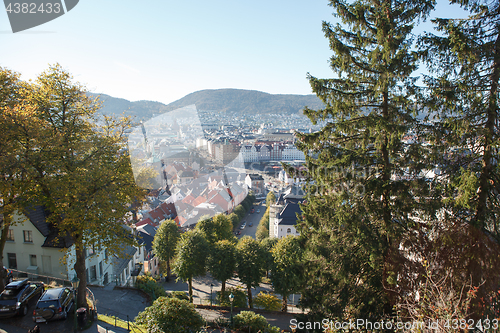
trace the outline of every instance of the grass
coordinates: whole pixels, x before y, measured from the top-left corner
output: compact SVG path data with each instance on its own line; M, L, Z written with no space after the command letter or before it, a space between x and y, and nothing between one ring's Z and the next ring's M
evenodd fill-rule
M102 314L98 314L98 320L114 326L115 326L115 316L110 316ZM138 325L134 323L130 325L130 332L135 333L144 333L148 331L145 327ZM116 318L116 327L118 327L126 329L128 328L127 323L127 322L117 317ZM136 325L139 329L135 328Z

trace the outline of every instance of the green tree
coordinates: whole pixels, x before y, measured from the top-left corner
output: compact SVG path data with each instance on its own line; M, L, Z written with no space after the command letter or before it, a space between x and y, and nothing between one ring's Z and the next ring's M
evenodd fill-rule
M273 257L272 252L271 252L274 246L278 243L278 239L274 237L268 237L259 242L261 247L264 251L264 265L266 273L266 278L268 275L268 271L272 270L274 261Z
M234 229L236 229L241 221L237 214L235 214L234 212L228 215L229 222L230 220L233 228Z
M264 239L269 237L269 212L270 208L268 207L265 212L261 219L257 228L256 234L256 238L258 241L262 241Z
M282 310L280 311L287 312L287 304L288 296L299 291L304 280L303 276L303 257L304 253L298 242L298 238L295 236L286 236L278 241L271 250L273 261L271 273L271 280L275 291L283 296Z
M131 231L124 224L131 202L143 199L145 193L136 186L130 164L130 159L125 146L126 141L124 131L130 125L127 119L117 120L107 117L98 117L96 113L99 108L98 101L89 98L85 92L85 88L73 81L71 75L56 64L40 75L36 81L26 85L24 98L33 110L32 117L38 125L38 135L32 136L28 132L19 131L19 135L24 135L23 141L27 143L23 148L23 167L35 183L29 194L30 204L42 204L50 213L48 220L58 232L61 238L68 237L73 244L76 254L74 269L80 281L77 302L78 306L86 306L85 291L87 287L84 246L95 246L107 249L110 254L119 253L124 244L135 244L134 239L130 237Z
M271 191L267 194L266 199L266 206L269 207L270 207L270 205L275 203L276 201L276 197L273 191Z
M236 270L240 281L246 285L248 296L248 303L250 308L253 308L251 289L253 287L258 287L264 273L264 260L263 260L265 253L256 240L248 236L244 236L239 241L236 248L237 265Z
M179 277L176 279L181 279L188 282L188 287L190 302L193 302L192 281L193 277L206 275L206 262L209 251L209 246L202 233L197 230L191 230L182 234L176 249L176 256L173 267L173 271Z
M234 213L239 217L240 221L245 217L246 213L246 212L243 206L242 205L238 205L234 210Z
M333 52L329 65L339 78L324 79L308 76L312 89L325 104L325 109L315 111L306 108L304 112L314 124L325 122L321 130L310 134L299 134L298 146L305 154L309 180L307 203L303 204L304 220L298 227L305 246L312 256L308 263L310 287L305 290L304 305L310 308L312 316L347 318L359 317L378 319L392 312L387 290L395 286L387 284L387 276L393 273L388 261L392 249L399 246L398 237L412 222L409 217L411 212L418 208L425 211L429 207L419 203L418 198L428 198L429 186L419 176L424 165L421 161L424 154L421 144L404 142L403 138L416 128L414 95L415 79L410 76L417 67L417 54L411 50L413 24L420 18L425 18L434 5L434 1L377 1L359 0L353 1L331 0L330 4L343 24L332 25L324 21L323 30Z
M147 328L148 332L192 333L199 332L205 322L200 314L196 310L192 304L185 300L174 298L160 297L150 306L143 311L139 313L135 319L138 324Z
M227 216L223 214L218 214L212 218L202 219L197 223L195 229L203 233L203 234L210 245L214 244L218 241L226 239L227 240L234 240L234 236L232 232L233 227L231 222Z
M221 282L221 292L223 299L226 287L226 281L232 277L236 268L236 248L235 243L228 240L220 240L214 244L211 248L209 256L207 262L208 269L214 279Z
M154 237L153 244L153 250L160 260L166 262L166 282L170 281L170 262L173 258L175 254L176 247L180 236L180 232L178 227L174 220L168 220L161 223Z

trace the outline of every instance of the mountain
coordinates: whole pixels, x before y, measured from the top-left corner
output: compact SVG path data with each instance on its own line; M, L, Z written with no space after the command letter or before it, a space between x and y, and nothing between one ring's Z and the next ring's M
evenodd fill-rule
M104 94L89 94L93 97L100 96L100 100L104 103L100 113L107 115L115 114L118 115L123 114L133 116L135 120L146 120L151 118L156 115L190 105L195 104L198 110L206 110L238 114L260 114L281 113L290 114L299 113L306 106L312 109L318 109L323 107L323 103L314 95L294 95L270 94L258 91L251 90L231 89L219 89L215 90L203 90L192 93L178 100L167 105L159 102L147 101L141 101L131 102L127 100L119 98L115 98Z

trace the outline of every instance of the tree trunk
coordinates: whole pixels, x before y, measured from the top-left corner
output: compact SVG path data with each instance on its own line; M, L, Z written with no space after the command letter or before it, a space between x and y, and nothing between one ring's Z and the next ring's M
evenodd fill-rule
M170 269L170 260L167 260L166 264L167 268L166 267L167 273L166 278L166 282L170 282L170 274L171 276Z
M221 290L221 301L225 299L224 297L225 293L226 281L222 281Z
M79 285L77 293L77 308L83 307L87 307L86 292L87 283L86 278L85 255L83 244L77 244L75 241L76 257L76 261L74 267L74 269L79 279Z
M282 295L283 297L282 303L282 307L281 311L286 313L287 311L287 307L288 295Z
M3 261L3 254L5 246L9 228L11 224L12 220L12 211L10 210L4 204L4 211L3 218L1 226L2 227L1 231L0 240L0 292L4 290L5 286L4 282L6 277L6 273L3 269L4 264Z
M192 278L191 276L188 280L188 285L189 299L192 304L193 302L193 298L192 294L193 296L192 287Z
M249 308L253 308L253 303L252 299L251 286L249 285L247 285L248 297L248 302Z
M485 133L483 137L483 142L482 146L484 150L481 163L482 165L479 181L478 196L478 201L473 222L474 225L479 228L486 228L488 223L487 224L488 196L491 191L491 186L490 181L492 177L493 163L493 149L492 145L495 139L495 125L498 121L497 117L498 101L497 103L498 83L500 76L500 35L498 35L495 42L493 69L491 76L491 85L488 106L486 112L487 117L485 125Z

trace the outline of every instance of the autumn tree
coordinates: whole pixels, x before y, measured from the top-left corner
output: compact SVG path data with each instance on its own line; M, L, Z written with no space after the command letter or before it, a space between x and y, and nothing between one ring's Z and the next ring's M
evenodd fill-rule
M43 205L50 213L48 220L57 231L62 238L69 237L74 247L76 254L74 269L80 281L77 302L78 306L86 306L85 290L87 285L84 246L94 246L107 249L110 254L119 253L125 244L134 244L130 229L124 227L130 203L143 198L144 194L135 184L125 143L124 131L129 125L128 120L116 120L108 117L98 118L99 102L87 96L84 87L74 82L70 74L64 70L58 64L38 76L37 80L28 86L24 97L34 111L33 118L39 123L38 134L33 137L28 137L29 133L20 132L27 136L23 139L30 144L23 147L24 165L35 183L29 203Z
M174 220L168 220L161 223L154 237L153 244L153 250L160 260L166 262L166 272L167 270L166 282L170 281L170 262L174 257L176 248L180 235L179 227L177 225Z
M323 30L333 52L329 66L339 77L330 79L309 78L313 92L323 101L325 108L316 111L305 108L304 112L314 124L324 124L321 130L311 134L298 133L298 147L305 153L309 184L307 201L303 206L304 220L298 227L306 248L312 256L307 265L310 287L305 290L303 305L311 309L311 316L326 317L379 319L391 313L392 308L387 290L394 286L387 281L395 274L389 263L391 249L399 247L398 237L412 222L410 216L417 208L424 214L430 208L425 201L428 197L429 186L421 176L421 170L427 166L422 161L426 153L420 144L403 138L416 130L415 78L410 77L417 67L417 54L412 49L412 28L419 18L424 18L434 6L434 1L381 1L359 0L353 1L331 0L330 4L341 22L335 25L323 22Z
M266 199L266 206L269 207L276 202L276 197L273 191L271 191L267 194Z
M9 229L15 223L14 216L15 210L21 210L25 202L21 199L31 187L32 183L27 172L24 167L24 156L23 151L29 143L24 133L28 133L34 137L38 135L37 127L38 123L33 117L33 109L23 98L24 85L17 73L0 67L0 131L1 135L0 146L0 169L2 173L0 177L0 267L4 267L3 253ZM0 290L4 289L5 274L4 269L0 269Z
M209 251L208 243L201 232L197 230L191 230L182 234L177 246L173 270L178 278L188 282L188 287L190 302L193 303L192 281L193 277L206 275L206 262Z
M225 239L217 242L211 247L207 262L208 269L212 277L216 280L221 282L221 296L223 300L226 287L226 281L232 277L236 268L236 248L235 243Z
M269 237L269 214L270 208L268 207L265 212L258 224L256 234L256 240L261 241Z
M239 241L236 248L237 265L236 270L240 281L246 285L248 296L248 303L250 308L253 308L251 288L258 286L264 274L264 251L256 240L248 236L244 236Z

